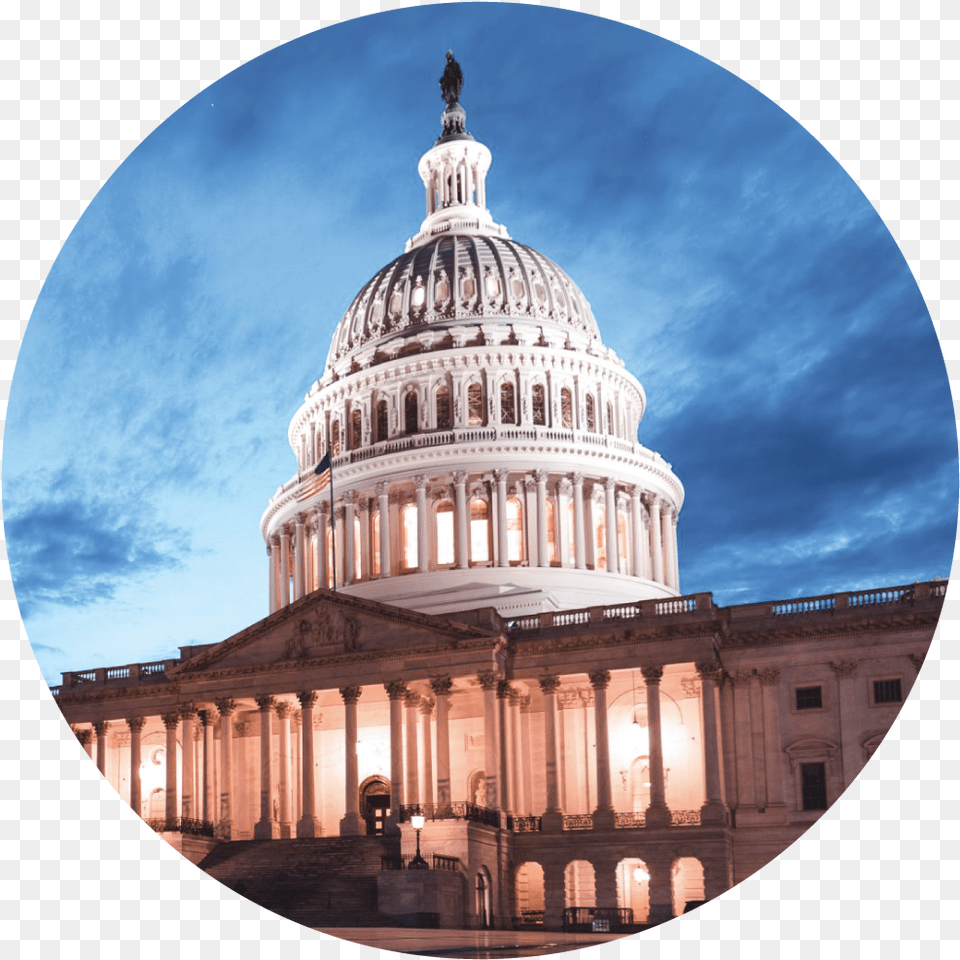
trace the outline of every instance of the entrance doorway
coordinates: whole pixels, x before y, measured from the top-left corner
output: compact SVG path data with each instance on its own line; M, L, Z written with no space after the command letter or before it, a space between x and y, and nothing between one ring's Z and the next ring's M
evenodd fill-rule
M387 818L390 813L390 786L388 781L381 777L371 777L360 786L360 811L366 825L366 834L371 835L383 835Z

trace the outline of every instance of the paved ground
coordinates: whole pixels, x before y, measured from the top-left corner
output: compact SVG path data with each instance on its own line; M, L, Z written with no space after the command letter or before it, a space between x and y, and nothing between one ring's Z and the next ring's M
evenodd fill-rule
M321 931L331 935L372 947L419 955L458 958L502 958L536 956L569 951L620 938L622 934L605 934L496 930L436 930L404 928L356 928L336 927Z

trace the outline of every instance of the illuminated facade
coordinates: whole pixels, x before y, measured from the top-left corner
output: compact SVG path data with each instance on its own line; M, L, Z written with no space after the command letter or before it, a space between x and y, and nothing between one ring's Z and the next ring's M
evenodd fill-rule
M65 674L54 694L65 716L106 777L138 813L205 870L264 905L316 927L381 922L477 925L609 926L613 931L662 921L727 889L784 850L851 783L888 729L910 689L938 620L946 583L936 582L799 600L716 607L710 594L679 595L676 522L684 491L667 463L634 440L645 402L641 386L602 343L588 302L559 266L511 239L486 210L485 177L491 154L465 132L462 109L454 99L444 113L444 134L420 162L428 215L404 253L363 287L336 330L324 374L289 425L298 473L276 493L260 523L269 556L269 616L222 643L182 648L179 659ZM420 815L427 870L402 869L414 852ZM332 524L330 487L313 470L328 448L333 461Z

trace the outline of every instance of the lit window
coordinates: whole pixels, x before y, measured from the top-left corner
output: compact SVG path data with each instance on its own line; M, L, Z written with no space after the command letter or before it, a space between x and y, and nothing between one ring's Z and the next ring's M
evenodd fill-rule
M371 576L379 576L381 572L380 565L381 560L380 549L380 514L378 510L372 517L371 530L372 541L371 546L372 567Z
M571 391L567 388L561 389L561 416L562 426L566 429L572 429L573 425L573 408Z
M506 424L516 424L515 397L513 384L509 383L502 383L500 390L500 422Z
M410 391L405 396L404 401L405 433L408 435L414 434L418 432L418 405L416 392Z
M499 279L495 276L491 275L486 277L485 286L486 295L491 298L499 295L500 291L500 284Z
M454 518L453 505L446 501L437 507L436 519L437 565L449 565L455 563L454 532Z
M417 286L413 291L411 298L411 304L415 309L423 306L425 299L425 289L421 286Z
M404 568L409 570L417 569L419 564L418 553L418 512L415 504L407 504L402 508L401 519L402 551Z
M825 763L805 763L801 765L802 809L807 810L823 810L827 808L827 800Z
M545 500L546 514L547 561L551 566L557 563L557 543L555 517L555 508L552 499Z
M340 452L340 429L338 420L333 420L331 427L331 447L333 456L338 456Z
M490 559L488 509L485 501L475 498L470 504L470 526L471 530L470 557L472 562L486 562Z
M543 385L539 384L535 384L532 389L532 413L534 425L546 425L546 420L545 390Z
M796 710L817 709L822 708L822 690L820 686L796 688L795 692Z
M874 693L874 703L878 704L891 703L898 703L902 702L901 680L898 678L884 680L874 681L873 685Z
M593 396L588 394L586 398L586 421L587 419L586 429L590 432L595 432L596 427L595 406L595 402Z
M351 449L357 449L361 446L362 432L362 414L360 409L356 407L351 412L349 445Z
M445 385L441 385L437 390L436 395L436 423L437 429L449 429L452 424L451 415L450 392L449 387Z
M353 521L353 543L354 565L354 579L358 581L362 579L362 547L361 526L359 516L355 515Z
M388 405L386 400L380 400L377 404L376 415L377 441L383 441L388 439L389 431Z
M483 411L483 397L481 384L474 382L469 385L468 390L468 421L470 425L482 425L484 420Z
M607 564L606 547L606 535L605 512L603 508L595 507L595 515L597 518L595 529L595 569L605 569Z
M520 563L523 559L523 534L522 511L520 500L516 498L509 498L506 502L508 560L512 563Z

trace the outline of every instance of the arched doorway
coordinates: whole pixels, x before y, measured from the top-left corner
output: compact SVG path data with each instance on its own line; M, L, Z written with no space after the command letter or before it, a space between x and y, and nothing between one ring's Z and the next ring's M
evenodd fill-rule
M490 875L486 867L482 866L477 874L475 886L476 898L476 913L479 926L484 929L492 927L492 899Z
M390 782L380 776L374 776L365 780L360 787L360 813L366 824L366 834L371 835L383 835L387 818L390 812Z

